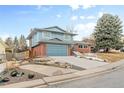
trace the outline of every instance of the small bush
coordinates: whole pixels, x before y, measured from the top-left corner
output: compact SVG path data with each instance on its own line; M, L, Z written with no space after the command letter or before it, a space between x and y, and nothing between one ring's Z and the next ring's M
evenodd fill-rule
M29 75L28 73L28 78L31 79L33 79L35 75L31 73Z
M24 74L24 72L21 72L17 74L17 77L22 77Z
M23 72L21 72L21 76L22 76L26 73Z
M10 79L6 77L2 79L2 82L6 82L10 81Z
M16 70L14 71L12 71L10 75L13 77L16 77L18 73Z

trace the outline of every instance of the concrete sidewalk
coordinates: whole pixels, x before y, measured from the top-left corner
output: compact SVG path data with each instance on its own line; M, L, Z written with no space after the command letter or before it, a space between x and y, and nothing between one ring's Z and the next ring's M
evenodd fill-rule
M0 86L2 88L11 88L9 87L13 88L17 87L15 88L31 87L38 87L39 86L41 87L47 84L43 81L45 81L49 84L52 83L50 84L63 81L64 83L64 81L78 78L83 77L89 75L95 74L98 73L102 73L102 72L114 70L114 69L119 68L123 65L124 65L124 60L121 60L121 61L110 64L105 65L100 67L94 68L88 70L80 71L70 74L63 75L57 76L48 77L44 77L43 80L41 79L29 81L27 81L19 83L11 84L3 86Z
M58 61L62 62L66 62L73 65L86 69L89 69L94 68L108 64L109 64L109 63L97 61L85 59L86 58L80 58L72 56L54 56L52 57L51 55L51 58L56 59Z

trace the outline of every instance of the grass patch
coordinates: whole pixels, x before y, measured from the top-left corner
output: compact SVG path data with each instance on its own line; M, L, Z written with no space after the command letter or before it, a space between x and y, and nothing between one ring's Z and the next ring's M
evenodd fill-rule
M112 52L110 53L97 53L97 55L99 58L107 60L109 63L115 62L120 60L124 59L124 53L118 52Z

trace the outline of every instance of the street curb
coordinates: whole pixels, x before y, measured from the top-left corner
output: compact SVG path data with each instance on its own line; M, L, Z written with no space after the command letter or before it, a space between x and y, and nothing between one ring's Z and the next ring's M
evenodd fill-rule
M34 88L37 88L39 86L41 87L43 86L44 87L44 86L48 86L48 85L46 85L46 82L47 82L47 84L51 83L52 84L52 83L61 82L61 81L65 81L70 79L74 79L74 78L80 78L80 77L87 76L87 75L96 74L96 73L104 72L104 71L112 70L117 68L123 65L124 65L124 60L122 60L114 63L107 64L103 66L100 66L96 68L92 68L93 69L83 70L83 71L79 71L71 74L61 75L60 76L44 77L43 79L45 80L42 80L42 79L38 79L39 80L25 81L26 82L14 83L14 84L9 84L10 85L0 86L1 88L11 88L12 87L12 88L31 88L32 87L33 88L34 87ZM46 82L43 81L46 81Z
M117 69L118 68L123 65L124 65L124 62L121 61L117 63L113 63L102 66L95 68L87 70L81 71L76 72L71 74L66 75L56 76L49 78L50 77L45 77L44 80L47 81L47 82L52 84L53 82L55 85L55 82L61 82L65 80L69 81L68 80L70 79L79 78L90 75L94 74L108 71Z

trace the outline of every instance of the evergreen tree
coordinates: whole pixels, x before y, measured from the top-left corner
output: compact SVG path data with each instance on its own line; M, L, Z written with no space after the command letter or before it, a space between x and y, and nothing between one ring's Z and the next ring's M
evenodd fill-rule
M19 46L18 38L16 37L15 37L13 42L14 44L14 52L18 52Z
M9 48L13 49L14 46L13 41L11 37L8 37L5 41L5 42L9 47Z
M24 35L21 35L19 41L19 50L21 50L22 51L27 49L26 37L25 39Z
M95 41L96 45L95 43L97 49L104 49L106 53L107 52L108 52L110 48L118 48L116 47L120 46L120 42L122 31L122 22L119 18L118 16L114 16L110 14L105 14L97 21L97 25L95 26L95 30L94 35Z

